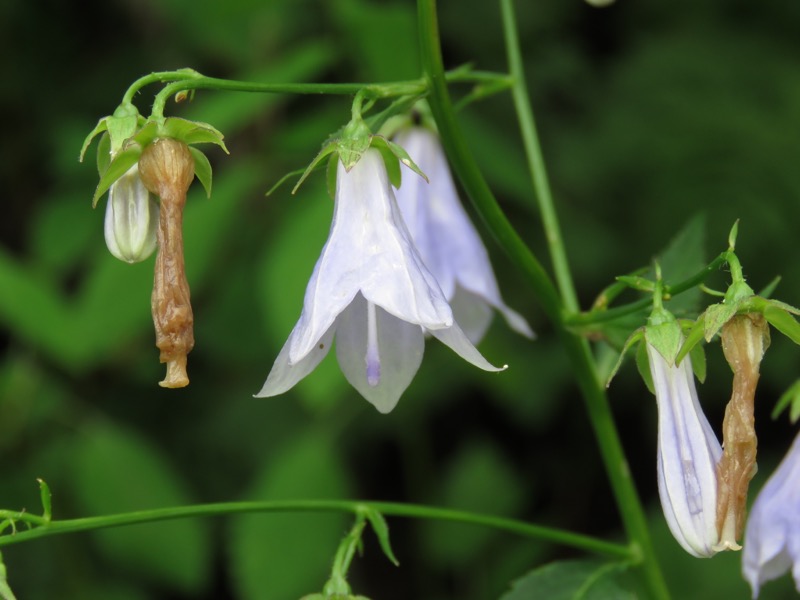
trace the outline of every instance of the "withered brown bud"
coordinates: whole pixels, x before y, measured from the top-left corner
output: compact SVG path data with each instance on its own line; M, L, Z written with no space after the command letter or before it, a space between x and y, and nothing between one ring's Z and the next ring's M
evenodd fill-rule
M139 171L144 185L153 193L160 197L160 215L158 231L158 252L155 265L154 285L151 300L151 306L156 336L156 345L160 351L160 362L167 364L166 378L158 384L163 387L174 388L188 386L189 380L186 371L187 356L194 344L192 307L190 301L190 292L185 272L182 235L182 221L187 191L194 177L194 161L187 144L173 139L158 139L144 149L139 161Z
M733 372L732 396L726 408L723 424L723 455L717 466L718 500L717 505L717 526L720 536L719 549L740 549L737 541L742 536L746 510L746 503L749 484L757 469L756 459L757 443L754 425L754 400L762 357L769 345L769 327L761 314L753 313L735 316L722 327L720 335L724 354Z

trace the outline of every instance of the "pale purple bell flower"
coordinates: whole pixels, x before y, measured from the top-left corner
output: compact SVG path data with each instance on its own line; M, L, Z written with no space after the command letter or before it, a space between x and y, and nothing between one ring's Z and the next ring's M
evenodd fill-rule
M696 557L711 557L718 551L719 535L717 527L717 487L716 466L722 455L722 448L700 405L696 390L691 360L688 355L677 365L666 359L648 342L647 351L658 408L658 437L657 466L658 488L663 511L672 535L686 551Z
M447 345L468 362L487 371L503 370L492 365L480 354L454 320L451 308L437 281L425 265L413 243L399 211L382 155L370 148L348 172L339 160L337 175L334 214L330 233L307 287L301 316L276 360L258 397L274 396L287 391L314 369L329 351L335 337L338 362L347 380L381 412L387 413L393 409L419 368L424 350L424 333L429 333Z
M791 570L798 592L800 592L800 435L798 435L784 459L763 487L752 506L746 526L742 561L743 575L751 586L754 599L758 597L761 586Z
M408 170L404 171L401 187L396 192L397 201L407 226L423 260L438 282L453 310L456 321L473 344L477 344L483 337L491 322L494 308L499 311L513 330L530 338L534 335L524 318L506 305L502 299L486 248L460 201L443 149L437 135L427 128L415 126L401 131L394 139L428 177L430 183Z

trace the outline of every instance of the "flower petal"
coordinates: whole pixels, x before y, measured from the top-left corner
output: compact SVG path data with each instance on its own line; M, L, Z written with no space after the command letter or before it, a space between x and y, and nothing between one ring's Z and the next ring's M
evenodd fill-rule
M337 178L336 202L330 235L307 288L303 312L299 323L300 331L291 348L291 360L297 360L310 351L315 342L359 291L369 300L400 319L432 329L450 326L453 319L451 310L435 279L424 265L415 248L405 227L388 180L383 159L378 151L369 149L348 173L339 162Z
M424 350L424 337L420 326L405 322L389 314L380 308L376 308L377 348L380 364L377 384L370 385L368 353L368 303L360 293L337 320L336 353L341 368L349 383L382 413L388 413L393 409L415 375L421 363Z
M486 371L497 372L507 369L508 365L501 367L496 367L489 363L475 347L460 328L456 322L450 327L445 329L433 330L429 330L429 333L438 339L449 347L461 357L475 366Z
M714 547L719 539L716 523L717 490L716 465L722 454L722 449L700 406L695 387L690 359L687 355L679 365L671 365L648 343L647 349L658 406L658 488L665 517L674 537L687 552L698 557L709 557L716 553Z
M798 435L787 455L761 490L752 506L746 528L742 565L743 575L750 584L753 591L753 598L757 597L763 584L782 575L791 568L798 592L800 589L800 435Z
M329 351L335 334L336 325L332 325L300 361L293 363L290 359L290 348L301 326L300 322L298 322L276 359L264 385L254 397L269 397L278 395L287 391L316 368Z

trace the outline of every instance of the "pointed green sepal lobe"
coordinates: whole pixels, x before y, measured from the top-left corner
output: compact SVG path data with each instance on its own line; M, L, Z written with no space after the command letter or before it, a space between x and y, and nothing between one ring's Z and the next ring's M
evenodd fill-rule
M793 341L793 342L800 345L800 324L790 313L783 309L770 304L763 309L763 315L767 322Z
M202 185L209 199L211 198L212 184L212 168L208 159L202 151L190 146L189 150L194 160L195 175Z
M704 313L703 322L704 320L704 335L706 342L710 342L713 337L718 333L722 326L732 318L737 313L738 305L734 304L729 304L724 302L709 306Z
M143 150L138 146L134 145L118 154L110 163L101 177L93 197L92 206L95 207L100 197L110 188L113 183L128 171L131 167L137 163Z
M265 194L265 196L270 196L280 187L287 181L303 174L306 169L299 169L290 172L281 177Z
M646 386L651 393L655 395L655 389L650 368L649 357L647 351L646 343L640 343L637 348L635 356L637 369Z
M798 379L782 394L771 414L772 420L776 419L788 406L790 409L789 417L792 424L796 423L800 415L800 379Z
M48 485L42 478L37 479L40 490L40 494L43 511L43 518L48 522L50 522L52 515L52 505L51 501L52 495Z
M641 341L644 336L644 328L639 328L632 333L627 339L617 360L615 365L609 375L606 382L606 389L610 386L612 380L618 371L626 355L634 344Z
M693 373L700 383L704 383L706 378L707 369L706 368L706 358L704 346L698 344L693 346L690 351L690 356L692 363ZM682 358L675 361L679 363Z
M362 513L369 522L374 532L378 539L381 548L388 559L396 566L400 564L392 550L389 538L389 529L385 519L381 513L371 507L366 507Z
M337 150L336 142L330 142L324 146L304 171L300 178L292 190L291 194L295 194L296 192L305 180L310 174L321 162L324 159Z
M97 154L97 163L98 175L102 176L107 169L111 161L110 144L110 136L106 133L101 136L101 137L98 143Z
M686 355L691 353L694 349L704 337L705 326L704 321L704 315L700 315L696 321L692 324L680 349L676 358L676 364L680 364L680 363Z
M87 150L93 140L98 134L107 132L107 121L108 117L105 117L100 120L92 131L86 137L82 145L79 156L79 162L83 162L84 157Z
M329 157L326 168L326 186L328 194L331 200L335 200L338 165L338 157L334 154Z
M212 143L217 145L222 148L225 153L230 154L223 141L224 137L221 132L209 124L205 123L192 121L175 117L171 117L166 119L158 128L158 137L167 137L176 139L190 145L201 143Z

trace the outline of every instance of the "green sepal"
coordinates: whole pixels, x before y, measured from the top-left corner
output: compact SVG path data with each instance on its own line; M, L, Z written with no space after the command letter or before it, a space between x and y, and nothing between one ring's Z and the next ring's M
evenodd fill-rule
M778 275L766 285L763 289L758 292L758 296L765 298L769 298L777 287L781 280L781 276Z
M281 186L287 181L303 174L305 169L297 169L299 170L292 171L286 174L279 179L265 194L265 196L270 196Z
M724 302L709 306L703 314L704 328L704 335L706 342L710 342L712 338L716 335L723 325L729 321L736 313L738 309L738 304L728 304Z
M194 165L195 175L202 185L206 192L208 198L210 199L212 188L212 168L208 159L203 152L193 147L189 146L189 150L193 157L194 161Z
M641 342L644 335L644 328L639 328L632 333L627 339L615 365L611 371L606 381L606 389L610 386L612 380L620 368L625 356L632 346L637 342Z
M645 343L641 343L637 348L636 354L635 356L637 368L646 386L651 393L655 395L655 389L650 368L649 357L647 351L647 347Z
M321 162L325 158L338 149L335 141L326 144L303 172L300 178L292 190L291 194L295 194L298 189L310 174Z
M378 539L381 548L386 556L395 566L399 566L400 564L392 550L389 538L389 529L385 519L381 513L370 507L361 510L361 513L366 517Z
M43 510L43 517L45 521L50 522L52 517L52 495L48 485L43 479L40 478L36 480L39 484L41 501Z
M222 148L225 153L230 154L223 141L224 135L218 130L209 124L205 123L192 121L175 117L170 117L165 119L163 123L158 125L158 137L166 137L175 139L190 145L201 143L212 143L217 145Z
M429 180L422 170L418 167L403 148L397 144L381 136L373 136L372 141L372 146L376 147L382 154L387 165L387 171L390 169L389 165L392 160L398 161L410 169L428 182ZM392 183L396 188L400 188L400 177L398 173L398 181L396 185L393 180ZM386 150L392 154L389 155Z
M624 283L626 286L636 290L649 293L653 293L655 291L656 283L643 277L623 275L615 277L618 281Z
M107 131L107 121L108 117L101 118L95 127L86 137L82 145L79 156L79 162L83 162L84 157L87 150L94 138L99 134Z
M378 142L378 143L373 142L372 146L381 154L386 168L388 178L392 186L398 189L400 188L402 177L399 159L396 157L385 143ZM372 139L386 141L385 139L376 136Z
M133 145L118 154L110 163L108 167L102 175L99 182L93 197L92 203L93 209L101 196L110 188L113 183L127 172L133 165L137 163L142 152L141 146Z
M790 407L789 419L792 424L796 423L800 415L800 379L798 379L782 394L771 414L772 420L777 419L780 414L788 407Z
M106 132L100 139L98 143L97 154L97 163L98 175L101 176L107 169L111 161L110 144L110 137Z
M771 303L764 308L763 313L764 318L775 328L789 338L796 344L800 344L800 323L788 312L784 309L773 305Z
M107 132L110 138L111 143L110 148L111 153L115 154L121 150L126 141L135 134L139 125L140 116L138 111L134 105L130 104L121 104L115 110L113 115L102 118L85 139L78 159L82 162L86 151L95 136L103 132Z
M683 336L681 328L677 321L672 316L671 320L665 320L654 325L649 324L645 327L644 336L646 343L653 347L667 362L670 365L674 365L683 341Z
M338 158L335 154L329 157L326 168L326 186L329 197L333 200L335 200L337 182L338 164Z
M691 353L697 345L704 337L705 326L704 323L704 315L700 315L696 321L692 324L686 337L676 357L676 364L679 364L687 354Z
M354 165L358 162L370 146L372 139L371 131L364 121L358 117L351 120L343 129L341 137L335 142L339 157L346 171L350 171Z
M707 370L705 350L702 345L694 345L690 351L690 356L692 363L693 373L700 383L704 383L706 378ZM676 363L679 364L682 359L676 359Z

